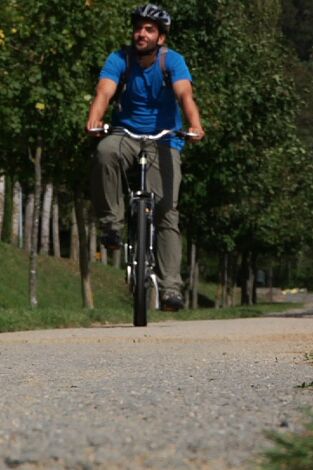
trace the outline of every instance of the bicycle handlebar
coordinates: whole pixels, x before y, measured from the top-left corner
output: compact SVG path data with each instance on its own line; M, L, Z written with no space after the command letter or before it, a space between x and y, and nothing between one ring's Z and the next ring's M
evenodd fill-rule
M194 137L197 137L198 133L179 130L180 131L175 130L165 129L154 135L144 134L136 134L132 132L125 128L120 128L116 128L117 129L134 139L144 141L151 140L155 141L160 139L166 135L172 134L173 135L186 139ZM99 134L100 133L105 135L110 133L114 128L108 124L104 124L103 127L87 129L89 133Z

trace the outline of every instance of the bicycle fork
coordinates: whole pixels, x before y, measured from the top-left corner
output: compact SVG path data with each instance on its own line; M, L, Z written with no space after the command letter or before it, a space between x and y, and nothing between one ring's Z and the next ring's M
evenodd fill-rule
M140 169L140 190L135 192L130 189L125 171L122 165L122 177L124 181L125 188L129 198L128 235L127 243L124 246L124 257L126 265L126 281L132 292L134 289L136 265L135 252L135 239L136 227L134 222L137 218L139 203L140 200L145 200L145 213L147 224L147 236L146 259L146 281L150 286L154 288L155 294L155 308L159 310L159 295L157 277L154 271L155 264L154 247L155 238L154 215L155 202L154 193L147 191L146 181L147 165L147 155L142 149L138 157Z
M155 291L155 308L159 309L159 296L157 278L156 274L154 273L155 261L154 248L155 234L155 230L153 218L154 214L154 193L143 193L139 191L134 193L131 191L129 205L130 209L128 226L129 228L127 243L124 244L124 257L126 265L126 280L132 292L134 288L134 274L136 269L135 248L135 238L136 228L135 224L137 217L139 203L140 199L145 201L145 213L147 220L147 235L146 272L146 282L151 284Z

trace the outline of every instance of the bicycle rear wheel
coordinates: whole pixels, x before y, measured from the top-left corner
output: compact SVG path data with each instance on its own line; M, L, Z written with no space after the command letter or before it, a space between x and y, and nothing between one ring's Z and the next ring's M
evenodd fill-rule
M135 255L135 277L134 300L134 315L133 322L134 326L147 326L148 295L149 281L147 278L147 245L148 241L147 236L147 227L146 204L145 199L141 199L138 201L137 224L137 237Z

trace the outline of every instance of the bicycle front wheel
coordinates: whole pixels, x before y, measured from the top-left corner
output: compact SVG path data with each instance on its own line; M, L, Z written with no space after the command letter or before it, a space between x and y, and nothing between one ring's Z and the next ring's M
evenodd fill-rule
M147 326L148 295L148 285L149 281L147 278L147 253L148 249L147 245L148 241L147 232L147 224L146 203L144 199L140 199L138 202L137 223L137 237L135 263L135 278L134 301L134 326Z

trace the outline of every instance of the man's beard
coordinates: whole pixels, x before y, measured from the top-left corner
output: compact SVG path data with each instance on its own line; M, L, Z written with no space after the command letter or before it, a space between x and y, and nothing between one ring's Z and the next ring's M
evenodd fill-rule
M152 55L158 51L159 47L159 45L157 44L147 49L142 50L138 50L136 46L136 43L133 39L132 44L132 46L135 50L137 55L140 56L145 56Z

